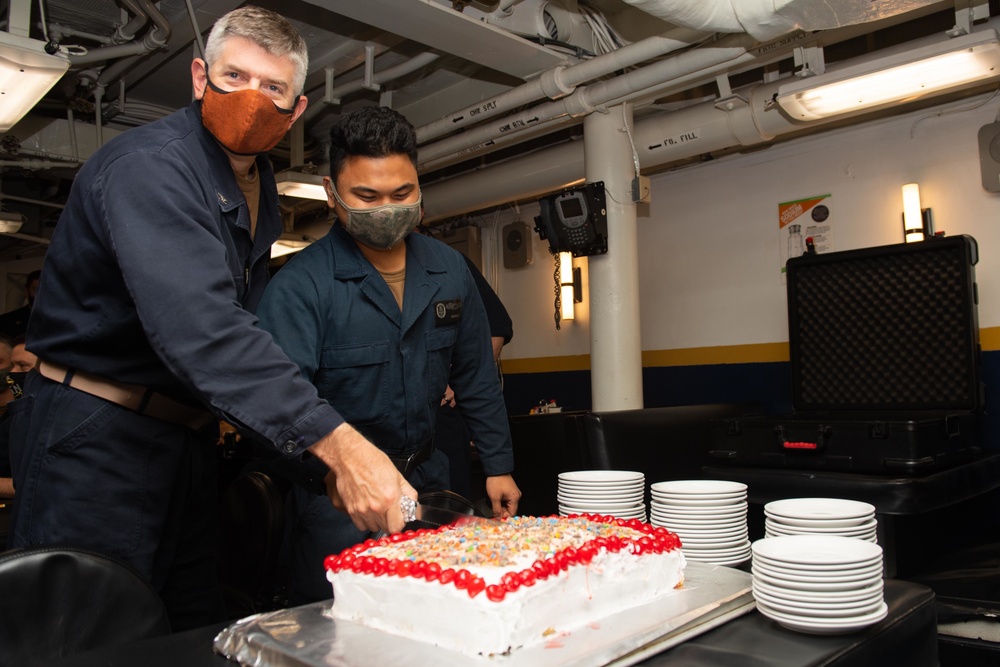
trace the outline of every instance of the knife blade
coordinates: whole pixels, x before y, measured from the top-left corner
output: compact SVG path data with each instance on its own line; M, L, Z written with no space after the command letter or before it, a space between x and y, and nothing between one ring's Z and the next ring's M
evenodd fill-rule
M501 519L481 517L436 506L417 502L415 510L415 520L439 526L457 524L457 525L496 524Z

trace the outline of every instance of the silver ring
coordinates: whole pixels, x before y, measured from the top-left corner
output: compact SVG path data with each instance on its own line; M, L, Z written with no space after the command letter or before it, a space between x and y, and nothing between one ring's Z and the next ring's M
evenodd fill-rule
M417 518L416 513L417 501L407 496L403 495L400 501L400 509L405 523L414 522Z

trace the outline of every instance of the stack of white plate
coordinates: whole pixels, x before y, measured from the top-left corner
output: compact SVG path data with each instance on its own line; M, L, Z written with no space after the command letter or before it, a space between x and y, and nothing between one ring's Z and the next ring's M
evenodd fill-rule
M844 499L828 498L797 498L774 501L765 505L765 537L772 537L807 534L851 537L876 543L877 522L874 507L867 503Z
M752 587L758 610L764 615L790 629L813 634L835 634L855 631L883 619L888 611L883 597L882 560L882 547L865 541L837 536L796 535L762 539L753 543Z
M666 527L680 537L684 554L687 560L734 567L748 559L751 553L747 525L747 485L738 482L709 480L684 480L653 483L651 487L651 524Z
M564 516L574 514L599 514L631 519L647 520L644 496L645 490L644 474L640 472L611 470L592 470L559 473L558 478L557 500L560 514Z

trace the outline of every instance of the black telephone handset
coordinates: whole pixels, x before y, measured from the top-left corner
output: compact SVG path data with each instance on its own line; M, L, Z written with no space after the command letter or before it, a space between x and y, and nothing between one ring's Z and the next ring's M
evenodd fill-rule
M540 213L535 219L536 225L535 229L542 240L548 240L552 252L570 252L576 257L607 253L607 221L604 186L603 182L595 182L581 187L543 198L539 201Z

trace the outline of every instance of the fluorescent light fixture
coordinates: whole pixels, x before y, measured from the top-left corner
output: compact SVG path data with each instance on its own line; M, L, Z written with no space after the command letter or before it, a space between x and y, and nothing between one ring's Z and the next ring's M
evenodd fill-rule
M961 87L1000 76L1000 38L995 30L985 29L975 33L952 38L945 41L876 59L861 64L848 66L780 86L775 101L793 118L801 120L816 120L845 113L915 100L930 94Z
M918 183L909 183L902 186L904 239L906 243L923 241L927 237L933 235L933 229L932 214L930 209L922 209L920 200L919 187Z
M7 211L0 211L0 233L11 234L17 233L22 227L24 218L21 214Z
M310 245L310 241L302 236L298 236L285 234L271 246L271 259L273 259L300 251L304 248Z
M327 201L328 197L323 186L323 177L317 174L306 173L293 169L287 169L275 174L278 193L285 196Z
M50 55L43 50L46 43L6 32L0 30L0 132L9 131L26 113L32 109L63 75L69 67L68 59L60 55Z

